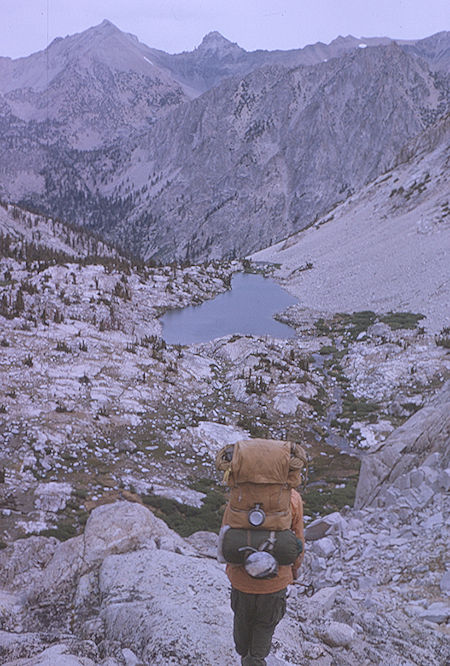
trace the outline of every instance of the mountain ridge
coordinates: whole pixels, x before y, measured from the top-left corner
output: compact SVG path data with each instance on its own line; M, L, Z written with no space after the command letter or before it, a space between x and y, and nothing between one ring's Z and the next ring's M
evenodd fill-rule
M17 64L0 63L0 77L3 174L0 181L0 196L94 228L146 258L194 260L254 251L307 225L352 190L382 172L403 146L442 115L447 107L448 75L430 69L426 61L395 42L358 48L363 43L351 36L339 37L323 51L322 46L291 52L247 52L214 31L193 52L171 55L149 48L107 21L87 31L53 42L48 50ZM425 42L415 42L432 60L441 62L449 33L439 33ZM33 76L41 87L47 76L50 85L41 92L24 87L11 90L13 67L20 68L23 83ZM51 74L40 68L48 53ZM126 57L116 45L126 45ZM331 47L336 57L324 57ZM315 64L303 64L306 56Z

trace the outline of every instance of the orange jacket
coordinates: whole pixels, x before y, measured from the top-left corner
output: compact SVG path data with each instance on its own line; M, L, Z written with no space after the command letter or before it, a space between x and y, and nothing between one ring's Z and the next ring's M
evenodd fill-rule
M266 579L256 579L247 574L243 565L235 564L227 564L226 571L228 577L233 587L245 593L256 594L269 594L283 589L293 582L303 559L303 550L293 565L280 565L278 574L274 578ZM295 533L298 538L302 540L304 547L303 504L300 494L296 490L291 490L291 499L292 519L291 528ZM228 510L227 504L222 523L224 525L228 524L227 516Z

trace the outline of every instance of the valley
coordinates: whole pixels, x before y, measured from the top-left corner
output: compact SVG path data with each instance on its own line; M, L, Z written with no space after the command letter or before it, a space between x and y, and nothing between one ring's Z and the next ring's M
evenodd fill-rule
M299 580L290 587L286 616L277 629L268 664L443 666L449 661L450 365L448 31L420 40L342 37L291 51L247 51L212 31L192 53L168 54L147 46L106 20L89 30L52 42L46 50L21 59L0 58L0 659L6 666L165 666L169 664L235 664L228 579L216 559L218 535L228 491L215 467L215 454L224 446L249 437L295 440L305 448L309 463L300 488L305 508L306 553ZM290 335L240 331L215 332L198 342L169 342L164 336L164 316L184 308L216 304L229 319L222 300L242 278L252 277L253 301L268 287L262 275L277 283L270 305Z

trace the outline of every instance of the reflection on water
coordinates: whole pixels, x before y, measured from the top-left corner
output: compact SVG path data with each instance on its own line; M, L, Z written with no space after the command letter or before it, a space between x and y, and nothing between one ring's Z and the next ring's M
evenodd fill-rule
M209 341L216 338L234 334L269 335L280 338L289 338L295 336L295 331L290 327L275 320L272 316L298 301L272 280L257 274L238 273L232 278L232 289L200 305L167 312L161 319L163 330L163 338L169 343L189 344Z

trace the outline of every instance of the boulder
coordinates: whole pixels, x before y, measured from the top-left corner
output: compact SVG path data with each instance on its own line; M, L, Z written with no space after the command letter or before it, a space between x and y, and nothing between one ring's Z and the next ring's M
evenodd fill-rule
M128 552L137 548L147 541L158 537L162 537L174 534L161 519L157 518L149 509L137 503L123 501L112 504L103 505L95 509L88 518L83 538L84 561L86 569L102 560L108 555L114 553ZM184 541L179 537L180 545Z
M287 391L277 390L273 400L273 406L275 410L284 415L294 415L296 412L299 405L299 401L296 395Z
M307 604L307 614L310 619L317 618L329 612L332 608L335 602L338 593L341 588L338 585L333 587L325 587L321 589L304 602Z
M446 622L450 616L450 606L448 602L435 602L426 609L419 613L419 617L423 620L439 624Z
M124 438L119 440L116 444L116 449L120 452L132 452L136 451L137 447L136 443L135 443L131 440L128 438Z
M147 544L156 549L155 541L164 537L171 537L173 544L173 548L186 546L184 540L167 527L165 523L144 506L133 502L122 501L112 504L105 504L93 510L87 522L84 534L58 544L53 555L30 591L31 597L39 597L56 594L63 595L76 587L79 578L84 574L99 566L103 559L113 553L129 552Z
M447 492L450 490L450 468L446 468L439 473L437 482L438 486L439 489L444 491Z
M433 498L434 494L433 490L428 486L424 482L420 487L413 489L406 490L402 498L412 509L421 509L427 506Z
M336 551L336 546L332 539L328 537L322 537L324 538L314 541L311 547L313 550L319 557L328 558Z
M242 439L248 438L248 432L238 427L207 421L201 421L197 427L188 427L181 437L180 446L187 449L192 449L198 453L210 456L214 461L217 452L223 447L227 445L233 444Z
M122 648L122 655L125 661L125 666L141 666L142 663L132 650L128 648L124 648L123 650Z
M250 396L247 392L246 387L246 381L243 379L238 379L230 381L230 389L231 393L235 399L235 400L246 403L250 401Z
M198 531L187 537L186 541L196 549L203 556L215 559L217 557L218 535L212 532L202 531Z
M294 415L299 407L307 411L311 411L310 405L301 403L317 396L317 389L315 385L310 382L300 383L294 382L289 384L278 384L275 389L275 394L273 400L273 405L276 410L285 415Z
M213 371L217 366L216 362L211 358L198 354L192 353L185 349L183 356L179 361L179 372L181 376L185 376L188 378L207 380L213 377Z
M68 483L50 482L48 483L39 483L34 492L35 498L34 503L37 509L41 511L55 513L62 510L66 507L67 502L71 495L72 491L72 486Z
M325 643L331 647L349 647L356 637L356 633L354 629L348 625L344 623L332 621L327 624L323 628L318 631L318 635L322 640Z
M107 640L131 647L145 664L160 665L174 663L205 663L236 664L236 658L232 646L232 614L230 606L227 580L223 570L217 563L207 559L201 560L171 552L143 549L120 555L110 555L104 561L99 572L99 590L102 603L100 614L104 624Z
M388 339L391 337L392 333L391 329L389 325L381 322L378 322L368 327L367 334L371 337L378 337Z
M70 594L76 582L78 576L82 573L83 565L84 541L83 536L78 536L59 544L48 564L35 579L27 592L31 602L41 601L49 596Z
M230 362L243 362L250 354L257 354L264 350L263 345L252 337L247 337L243 336L236 339L233 335L231 338L224 338L218 341L216 352L217 357Z
M343 530L345 530L347 526L347 522L340 513L334 512L319 518L310 523L305 529L305 539L310 541L320 539L326 535L337 534L342 534Z

